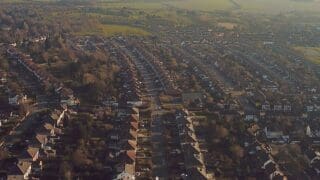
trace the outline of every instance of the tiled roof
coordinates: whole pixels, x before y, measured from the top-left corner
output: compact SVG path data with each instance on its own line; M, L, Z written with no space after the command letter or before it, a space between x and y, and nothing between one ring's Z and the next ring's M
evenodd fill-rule
M136 154L135 150L130 150L126 152L127 156L133 161L135 161L136 155Z
M38 153L39 149L40 148L32 147L28 147L27 152L32 158L35 157L36 154Z
M37 134L36 136L36 140L40 143L42 144L46 143L47 139L47 135L41 134Z
M136 122L131 122L130 125L131 123L131 127L135 128L133 129L138 129L138 123Z

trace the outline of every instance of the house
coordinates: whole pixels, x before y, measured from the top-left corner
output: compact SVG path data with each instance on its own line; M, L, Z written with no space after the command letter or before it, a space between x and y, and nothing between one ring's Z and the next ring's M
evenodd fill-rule
M320 137L320 130L314 129L312 129L309 124L306 128L305 133L308 137L315 138L316 138ZM312 127L314 128L314 126Z
M37 160L39 157L39 148L30 146L28 146L26 150L25 149L19 157L19 160L30 161L37 161Z
M287 179L286 175L285 177L284 175L281 171L275 171L269 175L269 178L273 180L276 179L288 180Z
M198 93L198 92L196 93L183 93L182 96L182 100L185 105L187 105L191 102L198 100L200 100L201 103L204 98L204 95L202 93Z
M40 133L45 134L50 136L54 136L56 133L56 128L51 123L45 122L38 130L37 128L37 133Z
M285 113L286 112L291 112L292 108L291 105L284 105L283 109Z
M245 117L245 121L251 121L249 122L253 121L257 122L258 120L258 119L257 115L251 114L247 114Z
M116 168L119 173L119 174L116 179L120 176L119 175L128 179L128 180L135 179L135 164L136 154L135 150L130 150L128 151L124 151L126 152L121 154L123 155L120 155L121 162L117 165L116 164ZM123 176L124 175L126 176Z
M308 113L309 112L313 112L314 110L314 106L310 105L306 107Z
M309 165L311 165L311 169L312 167L313 169L316 173L318 177L320 174L320 159L318 158L316 159L312 162L313 163Z
M282 109L282 105L278 104L279 105L274 105L274 111L282 111L283 107Z
M131 174L125 172L121 172L123 173L118 174L116 178L112 179L115 180L135 180L135 176Z
M24 96L18 95L12 95L14 96L10 96L8 99L9 104L13 106L17 106L22 102L26 101L27 100L27 96L25 94Z
M264 166L260 167L263 169L265 174L270 178L268 179L274 180L272 179L277 179L279 178L285 180L283 179L287 179L285 175L284 177L283 171L282 173L281 171L277 169L276 164L273 160L269 159L262 165Z
M268 131L268 129L269 128L265 127L264 131L268 139L278 139L282 137L283 136L283 132L281 131Z
M76 106L80 104L80 103L79 99L76 98L72 95L67 95L69 96L64 96L62 97L60 102L61 104L65 104L69 106Z
M265 111L270 111L271 109L270 104L263 104L262 106L262 110Z
M20 103L20 96L18 95L14 95L16 96L12 96L8 98L8 101L10 105L14 106L18 106Z
M57 151L50 146L48 145L46 146L45 146L43 150L40 151L40 156L41 158L45 158L56 157L57 152L55 152Z
M143 105L143 101L127 101L127 105L130 106L142 106Z
M3 84L7 83L7 78L5 77L1 77L0 80L1 83Z
M40 145L42 149L47 143L48 141L48 135L40 133L37 133L35 139L36 143Z
M306 127L306 135L309 137L313 137L314 136L309 125Z
M313 88L311 89L310 90L311 93L316 93L317 91L317 89L315 88Z
M0 26L0 27L2 31L10 31L11 29L11 27L7 25L3 24Z
M270 159L268 159L263 165L261 168L263 169L267 169L270 165L273 166L275 165L274 161Z
M320 153L318 152L313 151L315 150L308 149L307 151L306 149L305 155L307 158L310 164L311 164L317 160L320 160Z
M23 161L20 160L10 168L7 174L7 180L24 180L28 179L29 176L31 172L32 166L32 162L30 161Z
M56 126L58 126L62 125L62 122L65 116L65 114L67 111L66 107L65 109L60 109L62 110L55 109L50 115L51 120L53 120Z

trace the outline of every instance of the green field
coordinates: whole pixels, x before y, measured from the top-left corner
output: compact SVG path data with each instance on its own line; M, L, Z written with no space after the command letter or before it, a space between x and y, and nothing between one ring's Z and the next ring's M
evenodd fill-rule
M161 0L155 1L139 0L133 1L127 0L129 1L116 0L112 1L105 0L100 2L103 3L107 6L110 7L125 7L139 9L147 10L148 9L162 9L168 7L174 7L179 9L194 10L206 11L221 10L226 10L232 8L232 3L228 0Z
M160 2L151 2L139 1L140 0L133 2L134 1L121 2L123 1L107 2L109 1L105 2L105 1L100 3L99 5L103 5L103 7L108 8L120 8L124 7L128 8L139 9L145 10L152 9L159 9L164 8L164 4L163 4Z
M179 0L181 1L177 0L176 1L172 1L167 3L168 4L175 7L182 9L195 10L206 11L223 10L227 10L232 8L232 3L228 0Z
M170 0L160 0L156 1L146 0L127 1L117 0L106 0L102 2L109 7L126 7L140 9L162 9L167 6L174 7L180 9L192 10L205 11L230 10L238 10L244 12L272 13L271 14L277 13L281 13L295 11L304 11L319 12L320 8L320 1L318 0L313 1L309 2L296 1L292 0L233 0Z
M133 35L138 36L145 36L150 35L150 33L142 29L134 27L123 25L113 25L109 24L111 25L99 25L96 27L91 27L76 33L76 35L84 36L91 35L101 35L107 37L117 35L129 36Z
M311 62L318 64L320 64L320 47L294 47L295 50L301 53L305 56L305 58Z

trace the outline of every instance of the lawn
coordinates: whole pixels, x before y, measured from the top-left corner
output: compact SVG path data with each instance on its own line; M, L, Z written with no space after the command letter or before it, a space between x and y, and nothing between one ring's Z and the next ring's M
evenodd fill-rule
M237 25L236 23L223 22L219 22L221 23L218 23L218 26L222 27L226 29L230 30L234 29Z
M134 27L122 25L100 25L100 27L102 31L105 36L118 35L133 35L144 36L149 35L149 32L146 31L142 29Z
M165 2L169 5L182 9L195 10L206 11L225 10L231 9L233 5L229 0L175 0L177 1Z
M100 7L107 8L129 8L136 9L147 10L160 9L164 7L164 4L161 2L153 2L141 1L138 0L134 1L125 1L127 2L119 1L103 1L98 3L99 8Z
M316 64L320 64L320 47L294 47L295 50L303 54L307 60L308 60Z
M142 29L135 27L123 25L110 25L112 24L105 25L99 24L101 25L97 25L97 27L91 27L76 33L76 35L84 36L89 35L100 35L108 37L111 36L118 35L131 36L129 35L141 36L145 36L150 35L150 33Z
M145 10L156 9L162 9L166 7L167 6L175 7L180 9L195 10L205 11L222 10L226 10L232 8L232 3L228 0L168 0L148 1L144 0L126 1L124 2L120 0L105 0L100 3L102 3L108 7L114 7L118 8L121 7L125 7L139 9Z

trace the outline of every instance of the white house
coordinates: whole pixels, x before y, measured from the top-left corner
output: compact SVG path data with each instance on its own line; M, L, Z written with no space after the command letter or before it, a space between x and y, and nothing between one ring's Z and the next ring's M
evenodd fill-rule
M268 139L277 139L282 137L283 136L283 132L281 131L268 131L267 127L265 127L264 131Z

